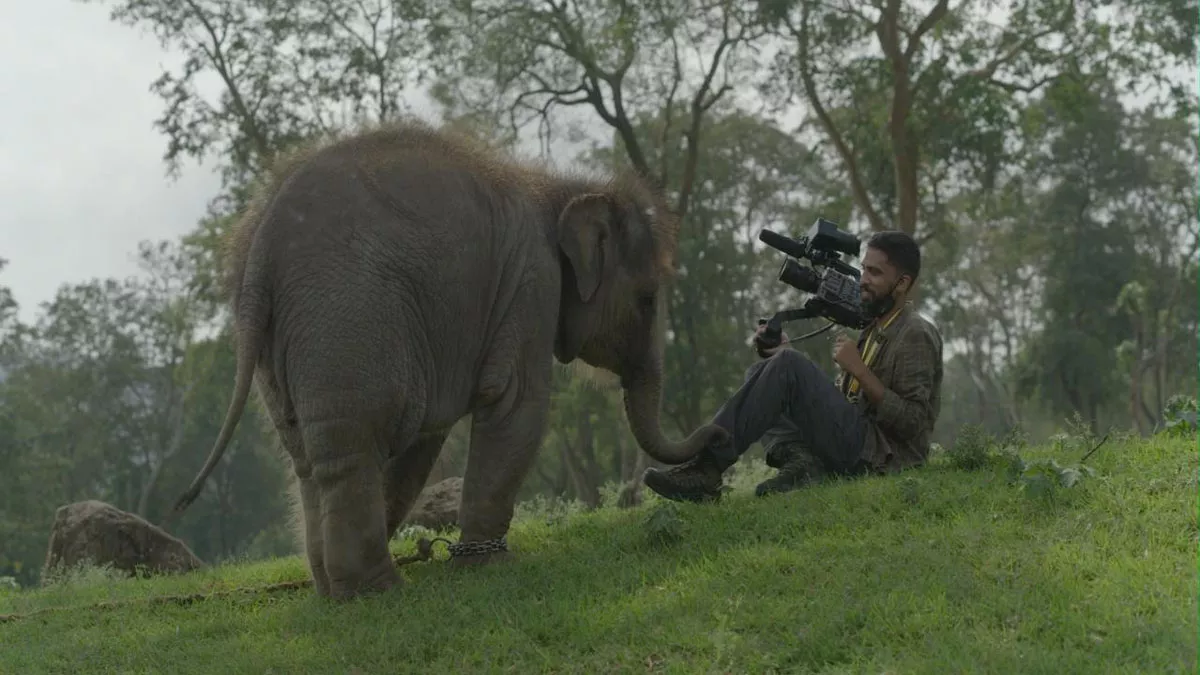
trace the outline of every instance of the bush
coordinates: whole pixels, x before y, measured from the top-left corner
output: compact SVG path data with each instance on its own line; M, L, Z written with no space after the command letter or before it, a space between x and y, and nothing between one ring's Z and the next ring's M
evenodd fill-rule
M1017 428L1012 429L1005 437L998 439L984 430L979 424L965 424L960 429L952 446L945 451L953 468L968 471L975 471L995 464L1003 459L1012 457L1020 448L1025 447L1026 443L1023 432Z
M1177 395L1168 399L1163 412L1165 426L1159 433L1168 437L1180 437L1197 434L1197 411L1198 407L1196 398Z

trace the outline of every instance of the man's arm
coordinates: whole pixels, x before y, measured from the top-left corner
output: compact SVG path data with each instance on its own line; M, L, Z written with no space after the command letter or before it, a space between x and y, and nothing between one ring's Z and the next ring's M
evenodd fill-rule
M859 379L864 394L876 412L877 423L892 435L903 440L911 439L922 431L927 420L932 417L932 393L937 365L941 357L935 337L925 330L913 330L906 333L904 341L894 346L901 352L896 362L893 381L890 388L885 386L882 381L859 361L853 374Z

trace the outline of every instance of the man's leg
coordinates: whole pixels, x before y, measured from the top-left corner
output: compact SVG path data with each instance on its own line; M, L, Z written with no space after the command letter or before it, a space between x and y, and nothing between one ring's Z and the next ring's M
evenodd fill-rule
M714 417L713 422L730 432L730 438L724 443L708 448L692 461L665 471L649 469L644 478L645 485L666 498L699 501L718 498L721 485L721 474L767 432L787 419L795 430L795 438L814 454L830 472L841 473L853 470L860 461L866 425L855 407L847 401L820 369L802 354L794 350L786 349L750 367L744 385L729 398Z

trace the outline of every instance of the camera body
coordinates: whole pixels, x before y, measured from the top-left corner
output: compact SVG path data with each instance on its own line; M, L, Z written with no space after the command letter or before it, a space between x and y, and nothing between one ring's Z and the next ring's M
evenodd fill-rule
M863 329L871 321L862 311L859 286L861 272L841 259L842 254L858 256L861 246L860 241L853 234L840 230L835 223L819 217L804 237L797 239L768 230L761 230L759 240L788 255L779 271L778 280L810 295L803 307L778 313L771 319L764 337L767 342L777 341L782 322L805 318L822 317L835 324L855 329ZM809 261L810 265L806 266L799 263L801 259Z

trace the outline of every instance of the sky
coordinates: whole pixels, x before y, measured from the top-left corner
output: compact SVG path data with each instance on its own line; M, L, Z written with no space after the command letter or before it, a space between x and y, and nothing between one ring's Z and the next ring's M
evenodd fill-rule
M0 284L11 288L21 306L20 319L35 320L40 303L50 301L61 284L136 274L135 256L139 240L174 239L195 226L220 182L210 168L187 164L176 181L166 176L165 139L152 126L162 107L148 86L173 59L153 38L110 20L108 6L74 0L44 0L40 2L3 1L0 23L0 206L0 257L9 261L0 274Z

